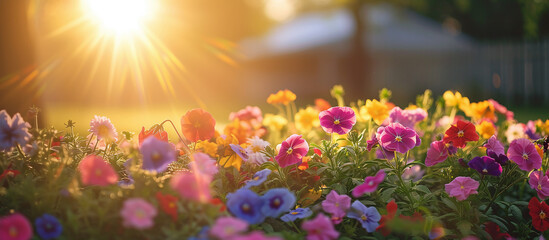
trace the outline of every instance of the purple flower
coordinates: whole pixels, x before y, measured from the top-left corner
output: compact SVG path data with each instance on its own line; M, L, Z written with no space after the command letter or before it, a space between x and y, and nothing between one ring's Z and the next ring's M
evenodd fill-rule
M268 177L272 171L269 169L264 169L262 170L257 172L253 175L252 179L247 181L244 187L245 188L249 188L253 186L257 186L261 184L265 181L266 181Z
M500 141L499 141L495 135L493 135L493 136L489 138L484 146L487 150L491 150L492 151L499 155L503 154L504 155L505 155L505 151L503 146Z
M411 179L414 182L416 182L420 180L423 176L425 172L426 171L422 170L420 165L413 165L413 166L406 168L403 173L402 176L403 179L407 180ZM407 162L409 163L415 161L412 159Z
M197 171L201 173L201 174L205 174L211 176L215 175L218 171L218 169L216 165L217 162L208 155L204 153L197 152L193 154L192 155L192 159L195 160L190 163L189 162L189 166L193 171Z
M456 177L454 180L447 184L445 184L445 191L452 197L456 197L457 200L462 201L468 198L469 195L474 194L478 194L477 190L479 186L479 182L469 177Z
M25 146L29 140L30 140L31 136L28 130L31 127L29 123L25 122L19 113L15 114L12 119L4 109L0 113L0 150L9 151L18 144L20 146Z
M379 138L380 144L382 147L389 151L397 151L401 153L405 153L416 146L417 146L419 138L416 132L409 128L405 127L399 123L392 123L385 127Z
M403 110L399 107L395 107L390 111L389 116L389 122L392 123L399 123L406 127L413 129L416 123L425 119L427 115L426 111L420 108L418 108L411 110Z
M118 186L125 189L130 189L134 187L134 183L135 181L131 175L128 175L128 177L123 178L119 181L118 182Z
M339 195L336 191L332 190L326 197L326 199L321 204L325 212L332 214L332 221L336 224L340 223L345 215L346 211L350 208L351 202L351 198L346 195Z
M534 169L540 169L542 162L541 156L537 152L533 143L528 140L529 139L521 138L520 139L516 139L512 141L507 152L509 159L513 161L518 165L521 170L528 172Z
M355 200L352 205L351 211L347 215L347 217L356 219L360 222L362 226L368 232L374 232L379 225L379 223L381 216L375 207L367 207L359 201Z
M211 235L220 239L227 239L238 235L243 232L245 232L248 228L248 223L237 218L231 217L219 217L209 231Z
M281 147L278 154L275 158L278 163L280 167L284 167L296 164L301 163L302 159L307 153L309 150L309 146L307 142L303 139L301 135L293 134L284 141L282 142Z
M277 217L281 214L288 211L294 207L296 199L293 193L291 193L288 189L284 188L273 188L268 191L261 197L264 202L263 206L261 210L264 216Z
M500 176L502 172L502 168L501 165L492 158L487 156L482 156L484 157L476 157L469 161L468 166L473 169L477 170L480 174L487 175Z
M260 223L264 221L265 217L261 212L261 208L263 207L264 203L263 199L254 192L250 190L245 188L241 188L235 192L227 195L227 201L226 205L228 209L234 216L243 220L251 224L256 224Z
M291 210L289 213L284 215L280 217L281 220L285 222L292 222L296 220L297 219L301 219L306 218L312 215L312 211L308 208L298 208L294 210Z
M530 120L526 125L525 132L528 137L533 140L537 140L538 139L542 137L540 135L536 133L536 126L535 122Z
M43 239L53 239L58 237L61 235L63 228L61 224L57 218L49 214L45 214L40 217L38 217L35 221L36 230L39 236Z
M375 174L377 175L373 176L366 177L363 184L359 185L352 190L352 195L356 198L360 197L361 196L365 193L369 193L375 191L380 183L383 181L386 175L384 171L385 170L380 170Z
M486 152L488 156L492 158L502 166L506 165L509 159L508 158L505 154L498 154L495 152L489 149L488 148Z
M245 149L239 145L235 144L229 144L232 150L241 158L245 161L249 160L248 159L248 154L246 150L247 149Z
M354 111L349 107L331 107L330 109L320 112L319 116L321 128L322 127L326 133L336 133L340 135L347 134L352 128L356 122L356 117Z
M529 180L529 184L533 190L534 189L535 189L537 193L539 198L543 200L549 197L549 178L547 175L540 171L533 171L530 175Z
M164 172L168 167L168 165L176 160L176 155L175 151L173 147L170 143L160 140L153 136L151 136L144 140L140 150L143 156L143 169L149 171L156 173Z
M318 214L315 218L307 221L303 222L302 227L303 230L307 231L306 240L328 240L337 239L340 234L335 229L332 223L329 218L322 214Z
M394 151L388 151L381 147L377 149L375 153L377 159L383 159L390 160L394 159L395 153Z
M440 141L435 141L430 144L430 148L428 149L427 154L425 161L425 165L429 167L445 161L447 159L448 155L448 150L444 142L442 140Z

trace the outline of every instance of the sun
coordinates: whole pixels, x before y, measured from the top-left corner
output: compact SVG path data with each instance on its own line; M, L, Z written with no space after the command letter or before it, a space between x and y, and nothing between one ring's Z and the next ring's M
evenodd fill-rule
M117 34L124 34L139 31L145 20L151 17L153 10L153 0L82 0L82 6L91 19L99 25L103 29L109 32Z

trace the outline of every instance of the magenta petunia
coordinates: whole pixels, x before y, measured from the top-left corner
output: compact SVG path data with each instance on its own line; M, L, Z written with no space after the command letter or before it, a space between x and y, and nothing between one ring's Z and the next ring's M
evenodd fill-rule
M427 154L425 161L425 165L429 167L445 161L448 157L448 150L445 143L441 140L442 141L435 141L430 144L430 148L428 149Z
M462 201L466 199L472 194L478 194L477 190L479 186L479 182L469 177L456 177L453 181L447 184L445 184L445 190L448 194L448 195L452 197L456 197L457 200Z
M389 115L389 119L388 117L390 123L399 123L406 127L413 129L416 123L421 121L425 119L427 116L427 112L421 108L417 108L412 110L403 110L399 107L395 107L390 111Z
M212 176L218 173L217 162L208 155L204 153L197 152L193 154L192 155L192 159L195 160L189 163L189 168L196 172L207 175Z
M211 176L197 172L181 172L171 178L170 183L171 187L175 190L180 194L182 198L190 199L204 203L208 202L211 198L210 186L211 180Z
M489 138L484 146L487 150L491 150L492 151L498 155L505 155L505 151L503 146L501 142L499 141L495 135L494 135Z
M356 198L360 197L361 196L365 193L367 193L374 192L377 188L379 184L383 181L386 175L384 171L385 170L380 170L375 174L377 175L373 176L366 177L363 184L359 185L352 190L352 195Z
M352 128L356 122L356 117L354 111L349 107L332 107L327 110L320 112L319 116L321 128L322 127L326 133L336 133L342 135L347 134Z
M309 146L307 142L303 139L301 135L293 134L284 141L282 142L281 147L278 154L275 158L278 163L281 167L284 167L296 164L301 163L302 159L307 153L309 150Z
M78 168L83 185L90 185L105 186L116 183L118 180L118 176L112 166L99 156L93 155L88 155L79 163Z
M29 240L33 236L33 232L31 224L25 216L19 213L16 213L11 215L0 217L0 239L5 240Z
M351 204L351 198L346 195L340 195L333 189L326 197L326 199L321 204L324 211L332 215L332 221L334 224L338 224L342 221L344 216L346 215L346 211L350 208Z
M520 169L528 172L534 169L538 169L541 167L542 161L541 157L536 150L534 144L527 139L523 138L519 138L521 139L516 139L512 141L507 152L509 159L513 161L518 165Z
M535 189L537 193L539 198L543 200L549 197L549 178L547 175L540 171L534 171L530 174L529 179L529 184L533 190L534 189Z
M220 239L226 239L237 236L241 233L246 231L248 228L248 223L240 219L228 216L218 218L210 230L210 235L211 235Z
M415 131L409 128L405 127L399 123L392 123L385 127L379 137L380 145L385 149L389 151L396 151L401 153L405 153L419 144L419 137Z
M121 210L120 213L124 221L123 224L126 227L132 227L138 229L146 229L152 227L154 224L153 218L157 215L157 211L155 207L143 199L141 198L130 198L125 201Z
M306 240L328 240L337 239L339 236L339 232L337 232L329 218L322 214L318 214L315 218L304 222L303 223L301 228L307 232Z

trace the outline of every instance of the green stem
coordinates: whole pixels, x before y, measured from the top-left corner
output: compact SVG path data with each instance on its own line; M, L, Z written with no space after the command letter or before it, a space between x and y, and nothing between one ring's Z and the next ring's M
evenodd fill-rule
M180 140L183 144L184 151L185 151L187 155L190 155L191 151L190 150L186 144L183 137L180 135L177 129L172 121L168 119L168 120L163 121L160 125L161 126L163 126L164 123L169 122L178 136Z
M20 155L24 158L26 158L26 156L23 151L20 145L18 144L16 144L16 147Z

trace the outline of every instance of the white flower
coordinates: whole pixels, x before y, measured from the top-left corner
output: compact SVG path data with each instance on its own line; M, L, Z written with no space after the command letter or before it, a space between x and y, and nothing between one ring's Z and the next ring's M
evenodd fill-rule
M526 138L525 129L525 125L521 123L517 123L515 124L511 124L506 131L505 134L509 143L516 139L522 138Z
M18 144L21 146L25 146L29 140L30 140L31 136L28 130L31 127L29 123L25 122L19 113L15 114L12 119L4 109L0 113L0 150L8 151L10 150Z
M260 152L253 152L248 154L248 158L247 162L252 163L258 165L260 165L268 161L269 159L266 155Z
M270 143L261 139L261 138L260 138L256 136L253 137L248 139L248 141L247 142L251 145L247 147L247 152L250 153L257 153L264 150L265 148L266 147L270 145Z
M111 122L109 118L102 116L97 116L97 115L91 120L90 124L90 128L88 131L92 133L100 140L105 140L108 142L113 141L117 141L118 134L114 126Z

